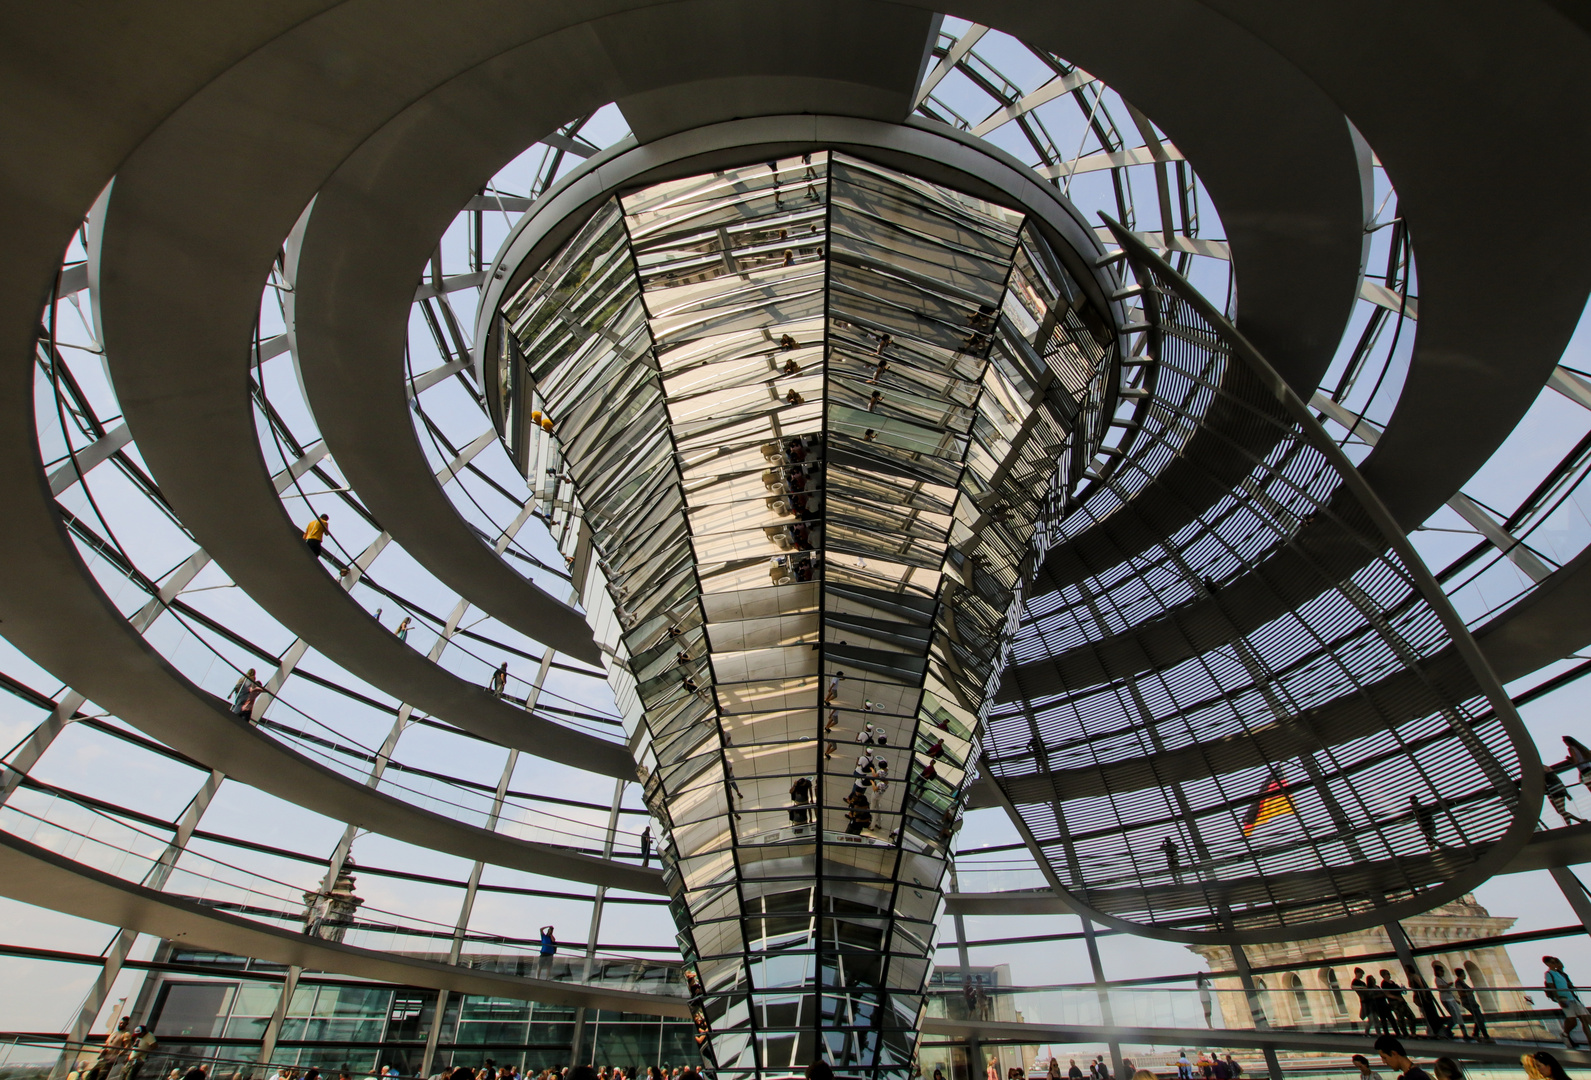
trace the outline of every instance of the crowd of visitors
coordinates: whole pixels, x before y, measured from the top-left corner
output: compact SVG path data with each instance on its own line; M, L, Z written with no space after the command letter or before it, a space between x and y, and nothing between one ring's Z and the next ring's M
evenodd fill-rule
M1396 1035L1382 1034L1374 1041L1373 1050L1382 1067L1379 1071L1364 1054L1353 1054L1350 1064L1360 1080L1466 1080L1463 1070L1453 1057L1436 1057L1426 1069L1411 1059L1402 1041ZM1243 1068L1232 1055L1200 1050L1192 1058L1186 1049L1180 1049L1170 1071L1164 1068L1154 1070L1137 1068L1131 1059L1122 1058L1122 1076L1135 1080L1234 1080L1245 1075ZM1048 1060L1047 1080L1113 1080L1110 1065L1103 1056L1097 1056L1080 1067L1077 1059L1071 1059L1065 1069L1054 1056ZM1527 1080L1570 1080L1559 1060L1547 1050L1524 1053L1520 1059ZM1001 1080L995 1059L990 1058L985 1080ZM933 1080L945 1080L942 1069L935 1068Z
M1175 1067L1177 1080L1193 1080L1197 1077L1203 1080L1234 1080L1245 1075L1243 1068L1229 1051L1223 1056L1219 1051L1199 1050L1192 1059L1185 1049L1179 1049ZM1138 1080L1147 1075L1161 1080L1147 1069L1135 1069L1130 1059L1123 1059L1123 1073L1130 1073L1133 1080ZM1097 1059L1089 1074L1090 1080L1108 1080L1108 1072L1103 1057ZM1049 1066L1052 1080L1059 1077L1058 1067L1053 1057ZM1068 1080L1077 1080L1081 1075L1074 1061Z
M499 1065L487 1058L480 1067L460 1066L434 1073L428 1080L701 1080L701 1076L694 1065L628 1066L611 1065L601 1066L581 1065L554 1069L522 1070L516 1065ZM382 1077L371 1076L368 1080L402 1080L395 1073ZM339 1080L352 1080L344 1074Z
M1207 1080L1234 1080L1243 1074L1243 1070L1229 1051L1224 1058L1220 1053L1207 1050L1197 1051L1195 1058L1190 1060L1184 1050L1179 1050L1177 1065L1179 1077L1183 1080L1190 1080L1196 1075Z
M1378 975L1356 967L1350 986L1359 999L1359 1017L1367 1033L1373 1029L1380 1035L1414 1036L1419 1020L1409 1002L1410 991L1423 1019L1427 1037L1452 1038L1455 1028L1464 1040L1491 1041L1481 1004L1464 968L1454 968L1451 974L1441 962L1432 962L1432 981L1429 985L1416 968L1404 964L1403 970L1407 986L1398 983L1389 969L1380 969Z
M80 1061L74 1071L79 1080L110 1080L114 1076L119 1080L137 1080L147 1063L151 1053L158 1045L153 1025L131 1025L129 1017L122 1016L104 1041L97 1057L93 1062Z
M696 1066L579 1066L528 1070L512 1064L499 1065L488 1057L479 1066L459 1065L432 1072L427 1080L703 1080ZM131 1080L138 1075L136 1066L147 1058L153 1042L139 1050L138 1042L106 1042L111 1056L104 1054L92 1065L83 1060L66 1080L101 1080L119 1066L118 1080ZM388 1065L358 1071L345 1064L337 1070L286 1066L275 1067L274 1080L421 1080L407 1075L399 1067ZM185 1061L170 1069L164 1080L209 1080L212 1063ZM136 1032L146 1032L143 1027L128 1029L124 1023L111 1037L137 1040ZM229 1080L243 1080L256 1073L250 1067L232 1069ZM222 1076L227 1070L217 1061L215 1075Z
M1399 1039L1392 1035L1382 1035L1374 1042L1374 1049L1384 1067L1400 1080L1444 1080L1464 1080L1463 1070L1453 1058L1445 1056L1434 1059L1429 1072L1414 1062ZM1521 1064L1528 1080L1571 1080L1554 1054L1544 1050L1524 1053L1521 1057ZM1360 1080L1384 1080L1383 1074L1374 1070L1364 1055L1354 1055L1352 1061L1358 1071Z
M434 1072L427 1080L703 1080L695 1065L628 1066L618 1065L528 1069L487 1058L479 1066L457 1065ZM79 1061L66 1080L137 1080L157 1045L152 1026L132 1026L124 1016L105 1040L97 1059ZM1453 1057L1436 1057L1427 1070L1413 1060L1398 1035L1383 1033L1376 1038L1372 1048L1385 1071L1378 1071L1365 1054L1352 1055L1351 1064L1360 1080L1466 1080L1462 1069ZM1141 1080L1239 1080L1246 1072L1232 1054L1199 1049L1192 1057L1182 1048L1173 1063L1174 1073L1140 1068L1128 1057L1121 1060L1121 1079ZM1056 1057L1048 1058L1046 1080L1117 1080L1106 1057L1099 1054L1082 1066L1072 1057L1064 1070ZM1523 1053L1520 1060L1527 1080L1571 1080L1556 1057L1546 1050ZM335 1073L336 1080L405 1080L401 1069L383 1065L366 1073L344 1066ZM188 1061L170 1069L164 1080L210 1080L208 1063ZM278 1067L276 1080L333 1080L316 1067L302 1068ZM1002 1079L998 1059L989 1057L984 1080L1027 1080L1021 1068ZM805 1069L807 1080L834 1080L832 1068L820 1061ZM1552 993L1573 994L1574 987L1565 974ZM942 1068L935 1066L932 1080L946 1080ZM544 928L544 940L551 940L551 926ZM1548 971L1563 972L1561 962ZM157 1080L158 1069L147 1080ZM1583 1025L1583 1016L1574 1016Z
M1122 1076L1135 1080L1165 1080L1173 1074L1178 1080L1191 1080L1195 1077L1201 1077L1205 1080L1233 1080L1244 1075L1244 1070L1229 1051L1224 1057L1219 1053L1211 1051L1198 1051L1194 1059L1189 1058L1186 1049L1181 1049L1174 1064L1175 1073L1157 1072L1147 1068L1139 1068L1132 1058L1122 1058ZM1063 1069L1056 1057L1049 1057L1046 1080L1112 1080L1111 1064L1101 1055L1097 1055L1086 1062L1087 1070L1079 1066L1077 1059L1069 1059L1068 1067ZM936 1069L933 1080L943 1080L941 1072ZM991 1058L989 1077L994 1077L994 1064Z
M1410 994L1423 1019L1426 1036L1433 1039L1451 1039L1455 1032L1464 1040L1492 1041L1478 995L1463 967L1450 970L1440 962L1432 962L1432 982L1428 985L1418 970L1405 964L1406 987L1397 982L1388 969L1381 969L1378 976L1355 967L1351 987L1360 999L1359 1017L1368 1033L1372 1028L1381 1036L1415 1037L1419 1021L1409 1003ZM1565 1047L1574 1048L1574 1032L1577 1027L1591 1045L1591 1014L1579 999L1577 989L1559 957L1543 955L1545 996L1562 1011L1562 1036Z

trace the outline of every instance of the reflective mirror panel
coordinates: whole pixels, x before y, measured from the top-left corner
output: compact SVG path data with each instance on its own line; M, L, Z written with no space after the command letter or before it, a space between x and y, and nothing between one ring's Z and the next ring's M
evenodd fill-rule
M604 648L651 809L669 832L663 853L703 1051L723 1076L789 1074L821 1054L849 1076L906 1076L912 1058L952 841L1023 591L1042 556L1044 528L1065 515L1078 472L1095 450L1116 361L1113 322L1086 299L1042 230L1024 214L837 153L821 152L676 180L610 199L502 308L499 424L522 469L560 485L564 509L584 521L575 574L592 567L584 602Z

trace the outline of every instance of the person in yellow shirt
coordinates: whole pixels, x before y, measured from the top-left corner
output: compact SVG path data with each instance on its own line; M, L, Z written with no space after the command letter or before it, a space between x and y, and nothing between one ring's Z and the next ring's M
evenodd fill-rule
M130 1028L130 1017L123 1016L119 1018L116 1029L107 1035L97 1061L88 1074L88 1080L107 1080L116 1067L125 1050L131 1042L133 1037Z
M122 1080L136 1080L151 1052L158 1044L151 1026L140 1025L134 1028L129 1047L128 1057L121 1074Z
M321 514L318 518L311 521L306 527L303 534L304 541L317 558L323 557L323 542L329 531L329 514Z

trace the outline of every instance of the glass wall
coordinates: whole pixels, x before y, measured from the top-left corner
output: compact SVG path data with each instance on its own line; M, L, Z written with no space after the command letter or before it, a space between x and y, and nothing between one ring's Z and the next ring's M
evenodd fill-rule
M152 1004L148 1016L166 1054L219 1059L221 1072L253 1073L244 1064L259 1061L268 1042L270 1071L281 1066L319 1067L325 1072L347 1067L359 1076L388 1065L406 1076L421 1073L437 1007L439 992L308 973L301 975L275 1032L271 1030L287 970L255 961L177 952L170 959L184 970L155 975L145 993ZM608 1010L579 1010L573 1007L501 997L449 994L429 1067L432 1075L461 1064L478 1069L486 1059L527 1070L569 1066L577 1027L581 1032L579 1058L592 1064L631 1067L701 1065L690 1022ZM191 973L206 965L231 970L213 975Z

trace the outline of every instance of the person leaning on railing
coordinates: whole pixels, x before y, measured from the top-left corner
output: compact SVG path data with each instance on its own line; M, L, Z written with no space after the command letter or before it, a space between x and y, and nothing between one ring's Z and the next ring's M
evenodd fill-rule
M140 1025L134 1028L129 1048L127 1063L122 1070L121 1080L138 1080L138 1076L148 1059L148 1055L158 1044L151 1026Z
M318 518L312 519L306 526L303 532L303 540L311 552L318 558L324 557L323 544L329 532L329 514L321 514Z
M124 1051L131 1041L130 1018L123 1015L118 1021L115 1030L108 1034L95 1064L87 1075L87 1080L107 1080Z

